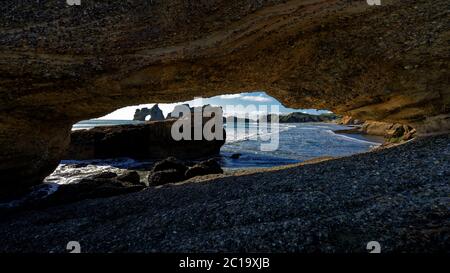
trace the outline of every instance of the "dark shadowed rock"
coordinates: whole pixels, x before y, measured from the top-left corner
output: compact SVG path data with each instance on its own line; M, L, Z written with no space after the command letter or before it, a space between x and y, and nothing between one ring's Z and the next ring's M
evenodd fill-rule
M386 131L386 133L385 137L388 142L392 142L394 143L411 140L411 139L415 137L416 133L415 129L407 125L398 124L394 124L393 126Z
M45 199L41 201L41 205L49 206L66 203L74 202L86 199L101 198L124 194L138 191L143 189L145 187L141 185L138 186L129 184L113 179L85 179L76 184L61 185L56 192Z
M181 161L174 157L169 157L165 159L156 163L152 169L148 177L149 186L156 186L165 184L169 183L173 183L185 180L185 173L188 169L184 162Z
M214 159L207 160L194 165L191 167L187 167L186 164L172 157L166 159L155 164L154 168L153 168L148 177L149 186L156 186L170 183L174 183L186 180L193 177L211 174L218 174L223 173L219 163Z
M173 170L174 169L178 171L179 172L184 173L188 168L183 162L174 157L167 157L169 158L163 160L156 163L155 164L152 170L154 172L169 170Z
M105 127L99 127L88 130L81 130L72 132L70 146L64 157L66 159L77 160L98 159L124 157L136 159L161 159L173 156L184 159L191 159L206 157L218 154L225 140L213 140L209 141L205 139L199 140L185 140L177 141L173 139L171 132L172 126L176 120L167 120L163 121L149 122L144 124L134 125L124 125Z
M39 186L35 187L27 193L9 201L5 200L0 201L1 202L8 202L15 201L14 205L10 206L0 206L0 214L7 214L25 209L47 207L76 202L86 199L91 199L109 197L139 191L148 186L144 183L141 183L139 174L135 171L126 171L120 176L113 172L107 171L102 173L85 178L76 183L58 185L56 191L50 190L55 186Z
M209 160L199 163L190 168L186 171L185 175L187 179L198 176L213 174L219 174L223 173L223 171L219 163L214 159L209 159Z
M58 205L75 202L87 199L101 198L119 195L139 191L145 188L145 185L139 182L140 178L137 172L127 172L123 175L117 176L117 173L113 178L112 172L105 172L105 173L93 176L82 180L78 183L60 185L56 192L42 199L26 203L23 207L46 207Z
M89 178L94 180L98 179L107 179L114 178L118 176L116 173L108 171L105 171L107 172L103 172L92 176Z
M153 172L150 173L148 179L149 186L157 186L166 184L171 183L179 182L184 180L186 179L184 173L179 171L180 170L172 169L167 169L169 170L165 170Z
M134 185L141 185L140 177L138 173L135 171L127 171L121 175L117 177L117 181L118 180L122 182L126 182L130 183Z

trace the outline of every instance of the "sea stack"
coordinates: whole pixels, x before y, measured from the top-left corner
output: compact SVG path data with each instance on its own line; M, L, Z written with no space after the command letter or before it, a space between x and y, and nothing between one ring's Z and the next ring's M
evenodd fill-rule
M160 121L165 119L162 111L156 103L152 108L148 108L136 109L133 120L138 121L145 121L148 116L150 116L149 122L150 121Z

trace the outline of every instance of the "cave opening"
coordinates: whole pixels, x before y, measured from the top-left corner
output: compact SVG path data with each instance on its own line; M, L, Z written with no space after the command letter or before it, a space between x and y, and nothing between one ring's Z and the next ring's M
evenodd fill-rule
M2 217L1 252L64 252L68 240L80 240L82 252L203 252L366 252L366 242L379 242L377 248L383 252L448 252L449 142L450 116L448 18L448 1L383 1L381 6L368 5L368 1L255 1L152 1L151 9L143 6L150 1L83 1L81 6L68 7L64 1L46 1L44 5L35 5L36 1L7 1L2 7L1 64L0 197L40 184L45 179L44 192L35 192L39 202L24 202L26 211ZM243 136L234 141L230 132L225 142L174 142L169 139L173 121L154 121L155 114L144 115L144 121L132 121L136 108L126 120L100 117L115 108L145 102L183 101L200 95L211 96L223 94L230 100L247 94L233 94L238 90L265 90L290 107L323 107L352 117L342 117L341 123L355 125L359 132L387 135L387 140L398 143L412 139L416 127L421 136L416 141L377 152L339 158L359 147L365 151L379 144L364 135L352 134L355 128L329 122L278 122L277 150L262 150L261 144L275 139L271 130L263 134L268 140ZM192 156L217 154L213 158L169 160L168 155ZM94 117L89 128L71 128L73 123ZM299 165L310 160L330 160L319 164ZM75 204L49 209L45 207L66 202ZM268 169L251 174L245 172L262 166ZM149 153L166 160L142 158ZM105 197L138 191L132 195L110 198ZM244 129L255 129L251 121L244 123ZM67 156L71 149L79 158ZM421 137L446 132L443 136ZM235 129L227 123L225 130Z
M364 152L379 146L383 139L379 137L362 135L357 131L361 126L361 121L342 117L327 110L286 108L276 99L263 92L248 92L235 94L226 94L209 98L196 98L190 101L171 103L156 103L134 105L121 108L101 117L80 122L73 126L71 145L56 171L46 178L46 182L61 183L72 183L95 174L100 175L105 172L117 172L125 169L146 172L159 160L172 157L193 163L209 158L214 158L225 171L232 171L257 168L268 168L299 163L316 159L324 160ZM208 106L221 109L221 124L226 136L223 142L216 140L210 142L200 140L185 141L180 144L173 142L170 127L174 127L173 118L174 109L187 105L192 113L196 109Z

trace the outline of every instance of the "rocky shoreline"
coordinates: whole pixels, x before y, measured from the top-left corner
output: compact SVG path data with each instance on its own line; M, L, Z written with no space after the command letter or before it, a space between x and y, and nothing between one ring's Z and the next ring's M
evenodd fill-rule
M281 167L260 171L229 174L218 174L190 179L182 183L147 188L138 192L107 198L90 199L71 204L20 212L0 218L0 252L64 252L68 241L79 240L84 252L239 252L366 252L366 243L375 240L381 243L383 252L448 252L450 229L450 187L448 180L450 173L450 134L416 139L405 144L382 150L310 164Z
M105 171L90 175L87 175L71 183L64 184L47 184L32 188L29 192L20 197L0 202L0 217L13 214L20 211L24 211L37 208L41 209L51 207L82 201L88 199L102 198L121 195L141 191L146 188L181 182L196 177L225 173L216 158L196 162L179 160L173 157L168 158L154 163L151 168L145 164L140 168L136 170L129 170L119 169L116 171Z
M334 131L335 133L340 134L359 134L363 135L376 136L384 138L385 144L396 143L402 143L410 140L417 136L417 130L408 125L401 124L397 123L392 123L369 120L366 121L355 119L349 116L345 116L340 119L336 120L338 124L353 127L348 129Z

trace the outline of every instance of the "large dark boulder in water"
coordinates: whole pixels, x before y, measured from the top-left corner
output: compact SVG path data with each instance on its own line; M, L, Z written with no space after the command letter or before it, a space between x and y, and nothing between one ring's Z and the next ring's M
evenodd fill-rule
M188 179L193 177L206 175L213 174L219 174L223 173L223 171L219 163L214 159L210 159L205 161L204 161L197 164L187 170L185 174L186 178Z
M224 173L219 163L214 159L210 159L199 163L189 168L186 164L179 160L173 157L171 157L156 163L148 177L148 182L149 186L157 186L172 183L180 182L188 179L193 177L206 175L211 174L219 174Z
M93 179L107 179L116 178L118 175L116 173L108 171L104 172L94 175L89 178Z
M125 182L135 185L141 185L140 176L136 171L126 171L126 172L119 176L117 178L118 181Z
M173 170L174 169L180 172L184 173L188 168L183 162L174 157L170 157L158 162L154 165L154 166L152 170L154 172L169 170Z
M172 126L176 120L164 120L166 121L148 122L144 124L134 125L124 125L105 127L98 127L88 130L72 131L70 146L63 159L76 160L99 159L125 157L136 159L161 159L173 156L182 159L190 159L201 158L219 154L221 146L225 143L225 140L213 140L209 141L205 139L199 140L183 140L177 141L172 138L171 131Z
M152 169L148 177L148 182L149 186L156 186L183 181L186 180L185 173L188 168L183 162L174 157L170 157L156 163Z

